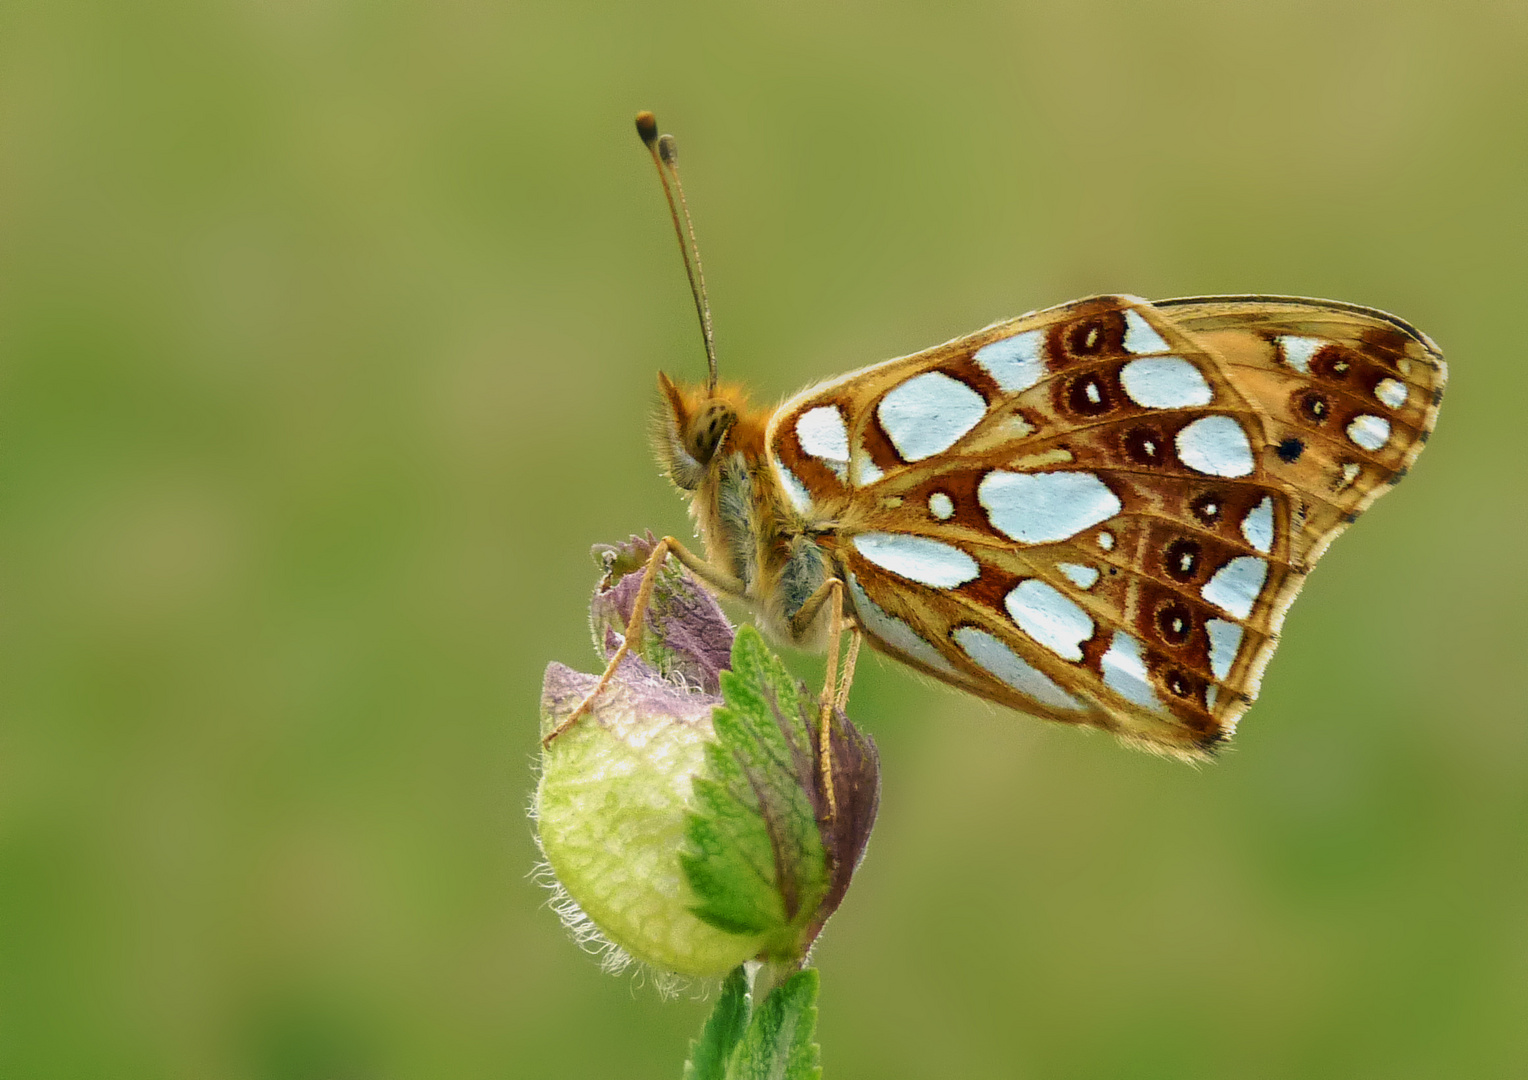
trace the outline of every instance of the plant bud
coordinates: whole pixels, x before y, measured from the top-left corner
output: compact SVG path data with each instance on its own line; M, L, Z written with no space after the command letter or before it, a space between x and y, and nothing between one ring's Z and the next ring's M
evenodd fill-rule
M642 638L589 709L564 731L559 727L599 681L555 663L547 668L541 705L541 735L560 732L544 750L534 812L542 851L566 898L555 906L577 939L612 944L620 954L606 953L607 967L629 955L662 972L701 977L720 975L755 957L782 973L796 969L841 901L865 848L878 806L879 770L874 744L835 709L823 717L816 697L797 681L751 627L736 634L713 599L676 562L656 568ZM654 543L651 537L597 550L606 571L590 610L596 643L609 660L622 640Z
M693 778L705 767L705 745L713 740L712 708L723 700L716 692L718 670L726 661L734 632L713 600L676 567L659 572L640 656L630 654L589 712L545 748L534 810L541 848L556 879L578 907L564 918L586 916L605 938L627 954L659 970L693 976L720 976L759 952L765 935L729 933L703 921L691 912L697 904L679 857L686 849ZM624 627L651 541L634 540L630 545L600 550L608 574L592 605L593 626L608 655L619 641L615 627ZM553 663L546 670L541 707L542 735L553 729L594 686L598 678ZM663 675L644 658L651 657L664 667ZM621 569L639 571L611 581Z

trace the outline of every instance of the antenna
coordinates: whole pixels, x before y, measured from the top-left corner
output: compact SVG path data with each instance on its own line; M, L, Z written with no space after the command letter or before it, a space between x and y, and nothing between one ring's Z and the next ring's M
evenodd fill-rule
M636 115L636 130L649 151L658 170L671 215L701 327L709 369L708 392L715 394L718 378L718 370L711 319L694 227L685 199L677 165L677 148L673 135L667 134L659 135L655 115L645 110Z

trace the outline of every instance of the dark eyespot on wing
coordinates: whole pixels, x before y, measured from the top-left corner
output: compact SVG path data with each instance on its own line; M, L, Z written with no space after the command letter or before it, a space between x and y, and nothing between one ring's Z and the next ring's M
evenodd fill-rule
M1278 455L1284 462L1292 464L1299 460L1305 448L1303 441L1294 437L1288 437L1281 442L1277 448Z

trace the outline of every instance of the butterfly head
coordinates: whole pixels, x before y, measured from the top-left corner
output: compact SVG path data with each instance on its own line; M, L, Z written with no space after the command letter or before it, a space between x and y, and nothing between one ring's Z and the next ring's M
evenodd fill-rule
M680 488L687 491L695 491L721 456L720 452L746 405L741 393L730 387L719 387L713 390L701 385L678 385L660 372L659 383L662 399L657 413L654 435L655 452L666 475Z

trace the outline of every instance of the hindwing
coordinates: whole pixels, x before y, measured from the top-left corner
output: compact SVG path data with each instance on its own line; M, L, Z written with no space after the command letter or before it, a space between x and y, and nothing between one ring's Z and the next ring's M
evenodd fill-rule
M874 647L943 680L1036 716L1104 728L1153 749L1194 758L1227 738L1254 697L1288 605L1328 543L1411 465L1433 425L1447 372L1427 337L1384 313L1325 301L1260 297L1193 298L1151 303L1129 296L1104 296L1030 313L918 354L878 364L806 390L775 411L765 436L770 463L787 496L847 583L854 617Z

